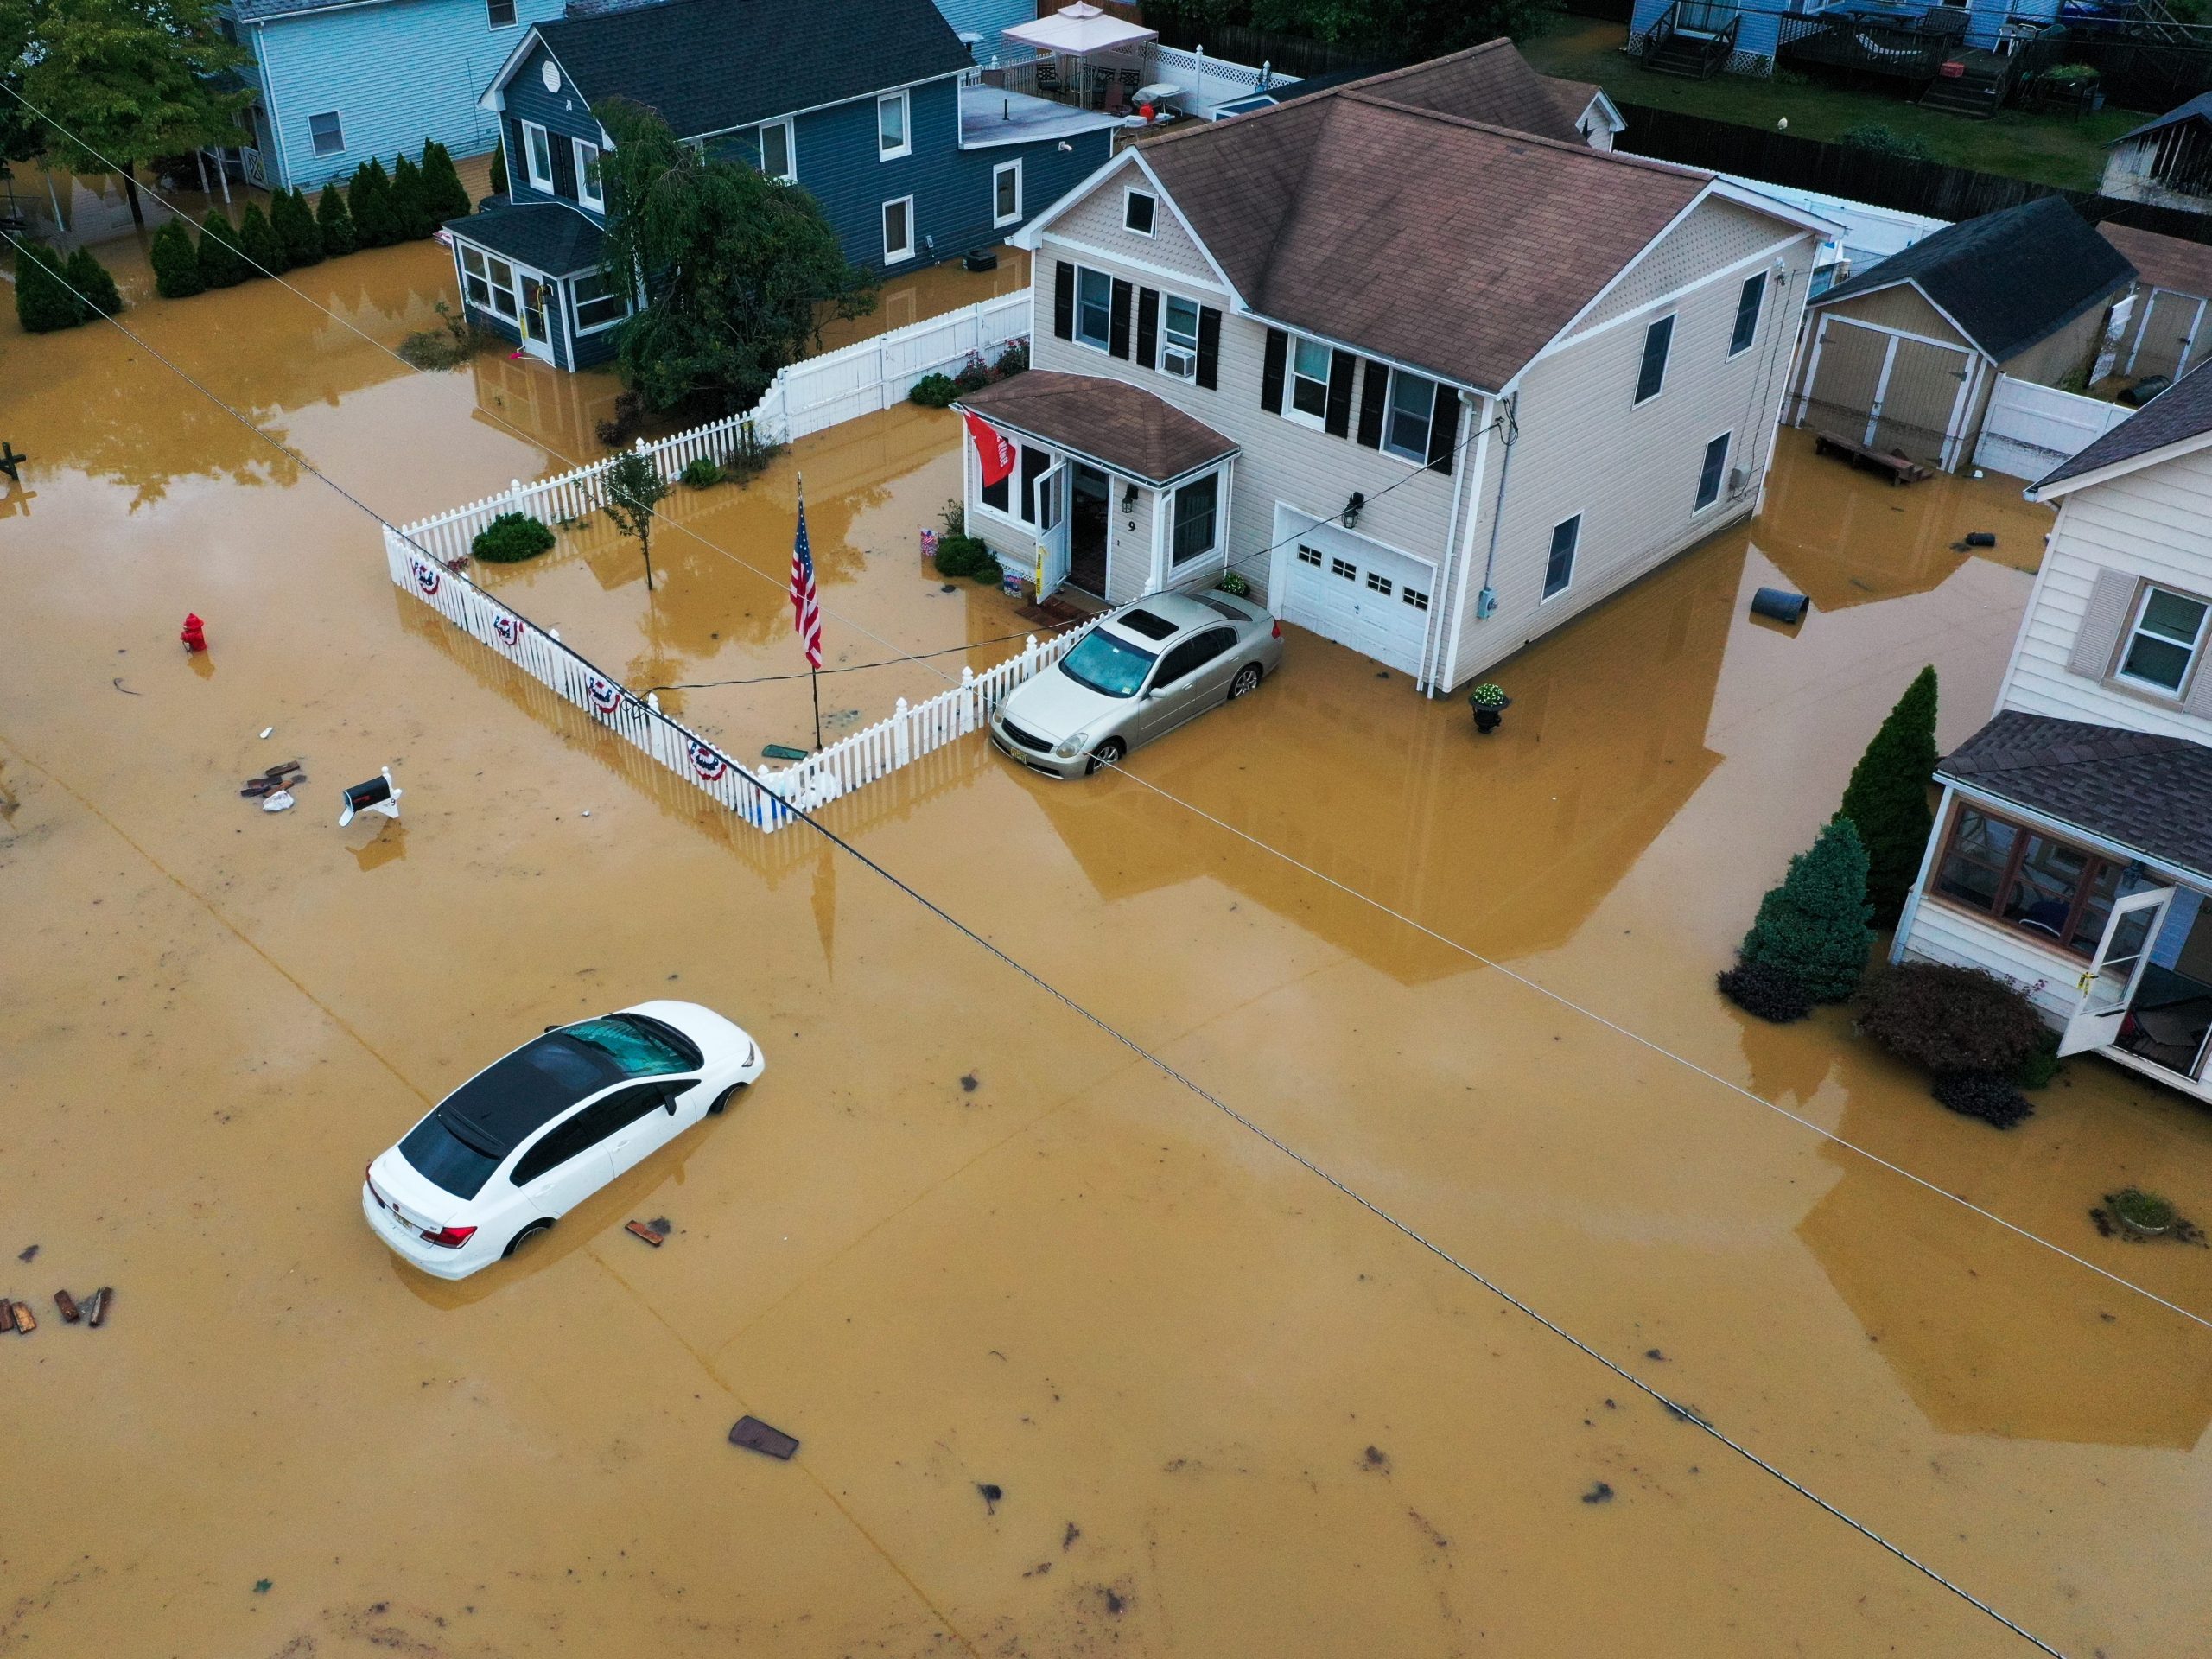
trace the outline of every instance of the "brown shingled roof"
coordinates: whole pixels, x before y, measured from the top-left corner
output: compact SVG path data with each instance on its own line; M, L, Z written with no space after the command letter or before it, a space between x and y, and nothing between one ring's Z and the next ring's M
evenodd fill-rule
M2212 296L2212 246L2108 222L2098 226L2099 232L2131 263L2145 284L2198 296Z
M1571 143L1583 142L1574 121L1589 101L1586 95L1570 113L1561 114L1560 83L1537 74L1509 39L1501 38L1454 54L1376 74L1333 89Z
M1239 447L1217 431L1143 389L1109 378L1032 370L963 396L958 404L995 424L1084 455L1121 473L1155 484L1165 484L1215 460L1237 453Z

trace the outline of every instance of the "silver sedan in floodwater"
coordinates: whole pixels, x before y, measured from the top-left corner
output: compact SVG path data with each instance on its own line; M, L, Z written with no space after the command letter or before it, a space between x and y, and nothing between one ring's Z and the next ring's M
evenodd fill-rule
M1154 595L1100 622L1053 667L1010 691L988 717L991 740L1004 753L1039 772L1064 779L1093 772L1219 703L1246 696L1281 664L1283 651L1280 624L1257 603L1211 592Z

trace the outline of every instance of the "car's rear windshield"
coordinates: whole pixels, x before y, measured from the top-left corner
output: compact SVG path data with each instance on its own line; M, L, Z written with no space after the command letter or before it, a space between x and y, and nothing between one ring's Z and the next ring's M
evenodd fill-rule
M1106 632L1096 629L1076 645L1060 663L1062 671L1079 683L1103 695L1118 698L1134 697L1157 657Z
M605 1053L630 1077L664 1075L692 1069L701 1062L696 1050L687 1053L677 1034L655 1021L633 1014L615 1014L564 1027L563 1033Z
M474 1198L501 1160L465 1141L443 1122L438 1111L431 1113L402 1140L398 1148L404 1160L431 1182L456 1197L466 1199Z

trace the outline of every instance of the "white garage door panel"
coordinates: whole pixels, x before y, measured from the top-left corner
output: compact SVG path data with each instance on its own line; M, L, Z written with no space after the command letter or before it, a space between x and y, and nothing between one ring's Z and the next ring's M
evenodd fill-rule
M1334 525L1299 518L1286 524L1286 532L1303 529L1292 543L1281 613L1285 620L1412 675L1418 673L1434 582L1429 567Z

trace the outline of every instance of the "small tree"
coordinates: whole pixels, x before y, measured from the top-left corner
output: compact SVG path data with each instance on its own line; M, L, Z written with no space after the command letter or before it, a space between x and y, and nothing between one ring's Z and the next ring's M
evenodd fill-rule
M86 320L88 314L63 281L61 264L51 250L38 243L19 242L15 262L16 306L20 326L28 334L47 333L75 327Z
M489 174L489 186L491 193L495 196L505 197L509 194L509 182L505 156L504 144L493 149Z
M239 252L239 234L219 208L210 208L204 222L197 251L202 287L214 289L236 285L246 280L250 271Z
M359 246L356 228L343 191L334 180L325 186L317 204L315 216L324 255L334 257L354 252Z
M72 253L63 271L73 297L93 315L113 317L124 308L113 278L88 248L80 246Z
M243 209L238 231L238 248L248 263L251 276L277 276L288 268L283 242L257 202L249 201Z
M324 256L321 231L302 193L296 190L278 190L273 195L270 216L270 224L283 245L287 265L295 268L319 264Z
M421 168L423 189L434 226L469 215L474 207L446 146L434 139L424 143Z
M1853 823L1866 849L1869 866L1868 893L1877 925L1894 926L1923 856L1934 823L1927 793L1938 758L1936 742L1937 677L1932 664L1921 671L1889 714L1854 768L1841 802L1840 815Z
M168 219L154 233L149 256L156 280L156 291L162 297L174 299L197 296L204 288L197 251L184 219L178 217Z
M1764 963L1799 980L1817 1001L1839 1001L1850 995L1860 982L1872 938L1866 899L1866 855L1851 821L1839 817L1824 827L1811 849L1792 858L1784 881L1764 896L1754 923L1738 950L1743 962Z
M401 238L390 180L378 158L372 157L356 172L347 190L347 205L353 217L359 247L373 248L391 245Z
M421 170L414 161L404 154L397 157L391 175L390 200L400 240L416 240L428 238L436 227Z
M654 585L650 557L650 537L658 505L670 493L670 486L663 480L652 460L639 451L630 450L613 461L602 475L606 509L620 533L639 540L649 592Z

